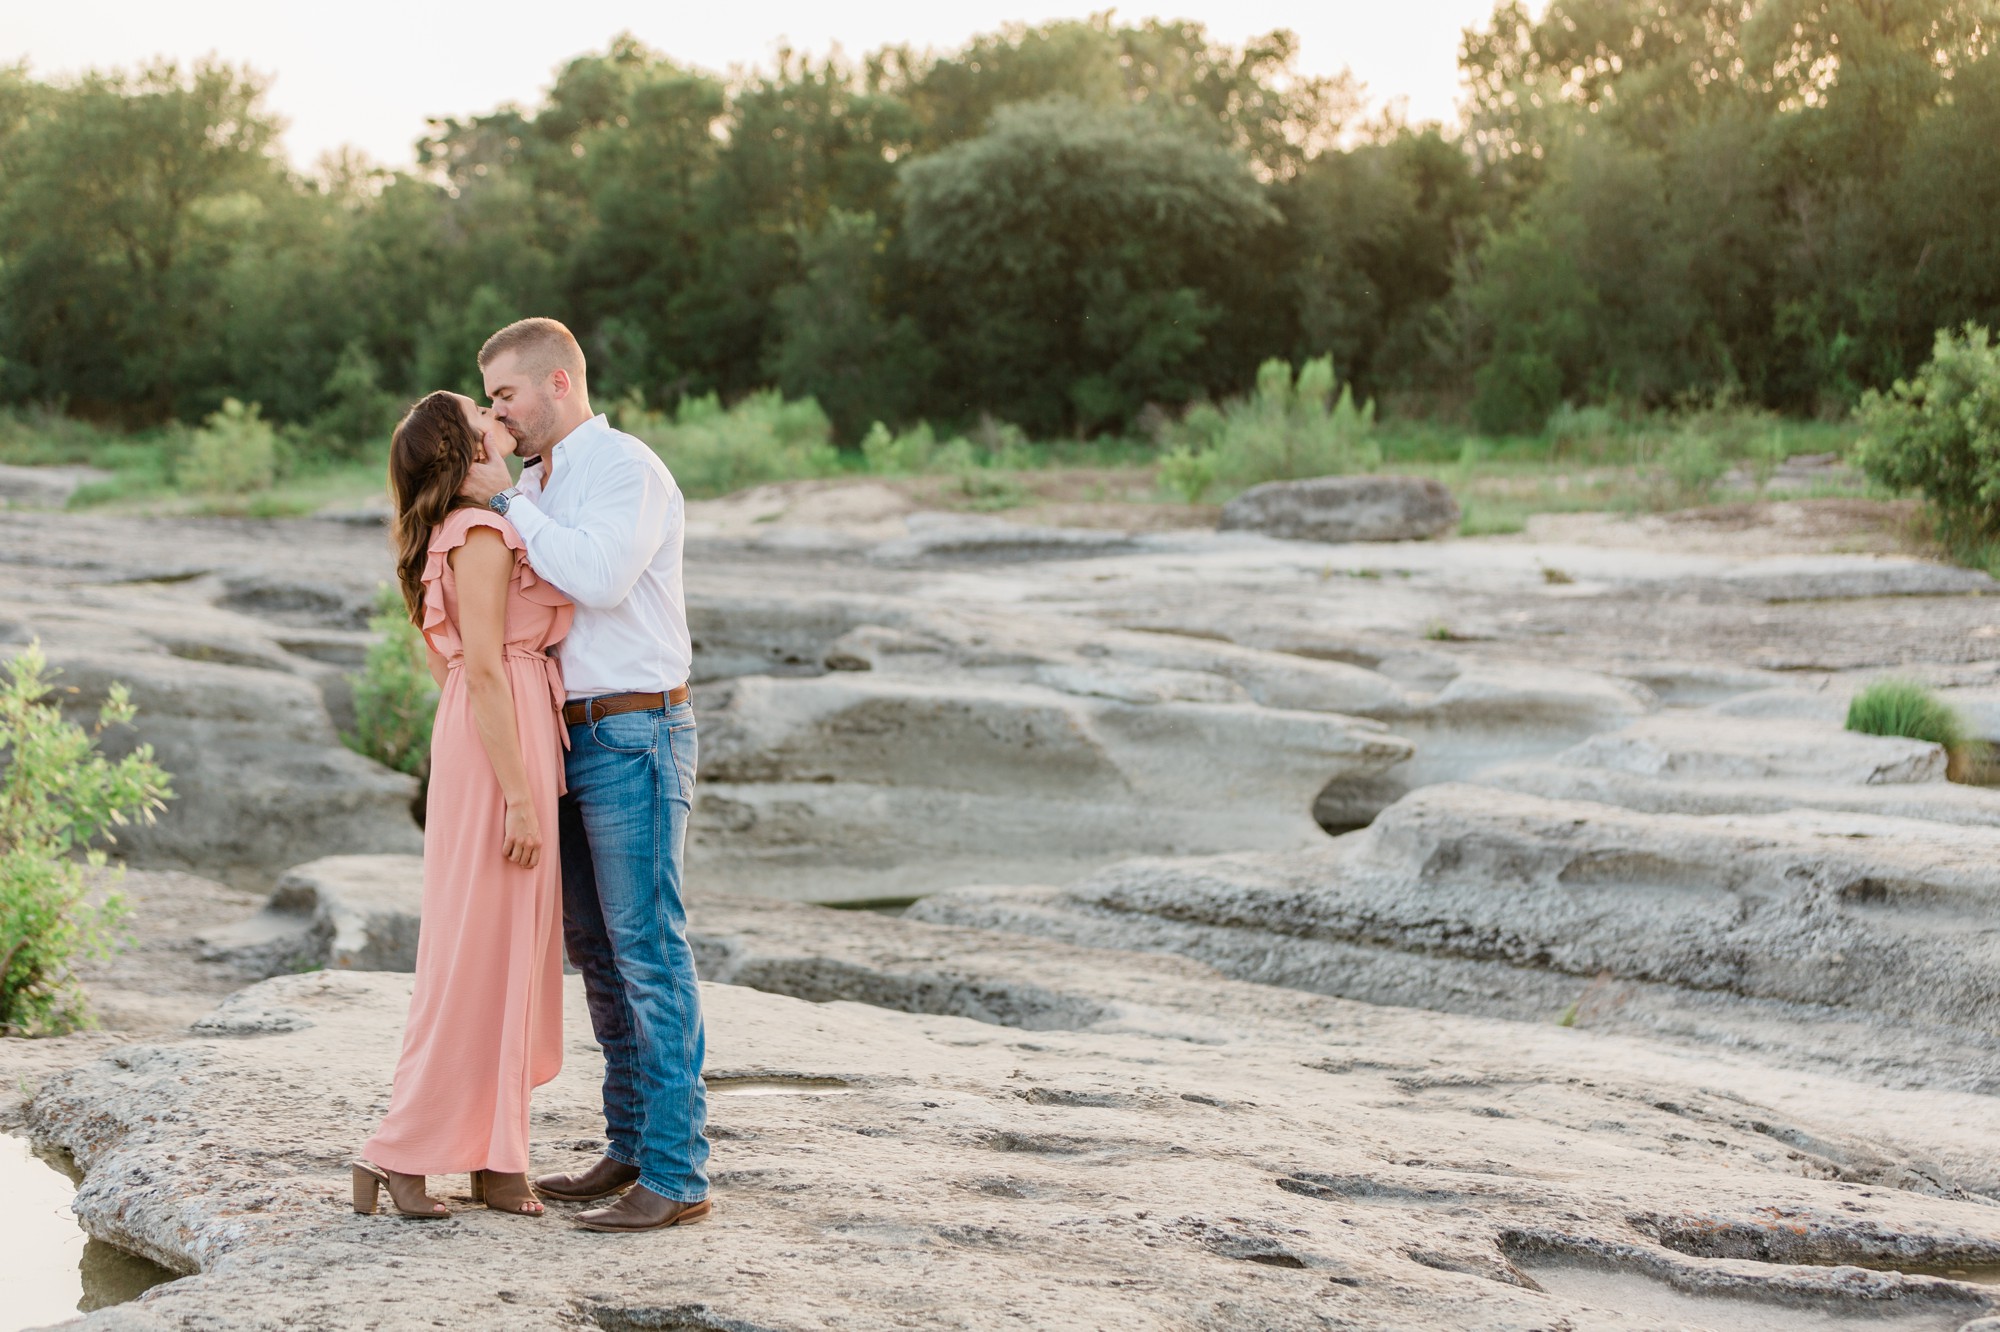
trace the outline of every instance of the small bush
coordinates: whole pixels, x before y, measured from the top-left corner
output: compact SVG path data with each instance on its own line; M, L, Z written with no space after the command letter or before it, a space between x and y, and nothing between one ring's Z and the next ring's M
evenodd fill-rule
M386 584L379 588L369 626L379 637L369 649L361 673L350 677L354 688L355 730L341 738L349 748L405 774L420 775L427 763L439 693L429 673L426 644L419 629L409 621L399 589Z
M1173 449L1211 457L1212 482L1236 491L1267 481L1366 471L1380 464L1382 453L1374 434L1374 404L1356 405L1350 386L1338 386L1329 356L1306 362L1294 376L1290 363L1276 358L1261 365L1252 395L1219 408L1198 404L1168 436ZM1175 470L1191 483L1195 478L1187 463L1179 463Z
M86 867L104 868L105 853L91 843L133 820L149 824L171 795L168 775L153 763L151 747L143 745L114 763L96 751L98 735L109 726L129 723L136 714L124 685L113 685L91 731L66 721L50 697L50 669L37 641L7 663L0 689L0 857L0 1029L11 1034L52 1034L90 1024L87 1002L73 969L80 960L107 955L117 941L116 928L126 908L114 890L92 905Z
M647 409L635 394L612 408L614 424L648 444L668 465L685 494L696 497L714 496L773 481L828 475L840 469L830 421L812 398L786 400L777 390L761 390L725 410L715 394L683 398L671 416Z
M1956 710L1923 685L1908 680L1885 679L1868 685L1852 699L1845 723L1847 730L1874 735L1900 736L1941 745L1949 751L1965 750L1969 738L1964 722Z
M1604 457L1622 431L1622 420L1611 408L1600 405L1577 406L1564 401L1549 414L1542 430L1552 457Z
M1191 505L1200 503L1203 496L1213 485L1216 479L1217 462L1214 452L1197 452L1182 444L1162 456L1159 467L1161 484Z
M861 441L860 451L869 472L879 475L918 475L933 469L941 447L931 426L926 422L920 422L913 428L899 432L891 431L882 421L876 421Z
M2000 350L1984 327L1968 323L1959 335L1948 329L1937 332L1932 357L1910 380L1898 380L1887 393L1868 391L1855 412L1864 434L1853 456L1856 463L1869 478L1896 491L1919 490L1924 496L1942 540L1956 552L2000 539Z
M177 468L176 479L182 489L210 496L241 496L268 489L277 478L281 447L276 429L262 418L259 406L230 398L193 433L187 453Z
M1662 454L1661 464L1677 498L1685 502L1703 502L1710 498L1729 467L1718 443L1712 436L1692 430L1683 430L1671 441Z

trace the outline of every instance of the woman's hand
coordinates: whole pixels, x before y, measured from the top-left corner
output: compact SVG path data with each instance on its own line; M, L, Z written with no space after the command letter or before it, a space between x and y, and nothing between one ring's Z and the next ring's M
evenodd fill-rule
M527 801L517 803L509 801L506 806L504 831L505 835L503 854L508 861L524 868L536 868L541 857L542 843L538 820L532 803Z

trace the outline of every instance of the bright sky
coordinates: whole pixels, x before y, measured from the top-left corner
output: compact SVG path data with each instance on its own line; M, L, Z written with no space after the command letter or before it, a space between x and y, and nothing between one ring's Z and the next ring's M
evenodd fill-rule
M407 0L350 0L324 5L262 0L0 0L0 64L24 59L39 77L136 64L159 54L185 60L212 54L275 77L268 102L291 125L285 143L294 162L309 167L325 150L351 144L385 165L406 165L427 116L475 114L510 100L532 105L567 58L602 48L622 29L684 63L714 70L765 63L780 41L819 54L836 44L852 56L895 42L946 49L1007 22L1086 17L1096 5L1033 0L753 0L700 4L635 0L568 0L544 4L499 0L481 4ZM1300 35L1302 70L1313 74L1352 69L1377 105L1398 101L1410 120L1452 119L1457 95L1456 54L1460 31L1489 17L1492 0L1183 0L1165 4L1142 1L1116 10L1124 22L1155 16L1203 21L1213 37L1233 44L1282 26Z

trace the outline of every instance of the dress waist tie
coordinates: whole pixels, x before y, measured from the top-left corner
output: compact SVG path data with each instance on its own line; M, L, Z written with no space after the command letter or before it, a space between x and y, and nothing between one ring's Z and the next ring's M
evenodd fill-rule
M504 660L525 660L539 663L554 713L559 716L567 700L566 690L562 680L558 659L544 651L509 645L503 651ZM463 652L446 658L447 671L460 669L464 661ZM568 727L560 724L557 728L564 750L570 749Z

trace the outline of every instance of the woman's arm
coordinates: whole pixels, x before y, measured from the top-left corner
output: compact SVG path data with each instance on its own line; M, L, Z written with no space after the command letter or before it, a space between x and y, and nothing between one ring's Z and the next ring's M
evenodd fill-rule
M505 614L514 556L500 535L490 527L476 525L449 558L456 577L465 676L477 728L507 804L503 853L510 862L532 869L540 860L541 838L526 766L519 742L514 704L504 661Z

